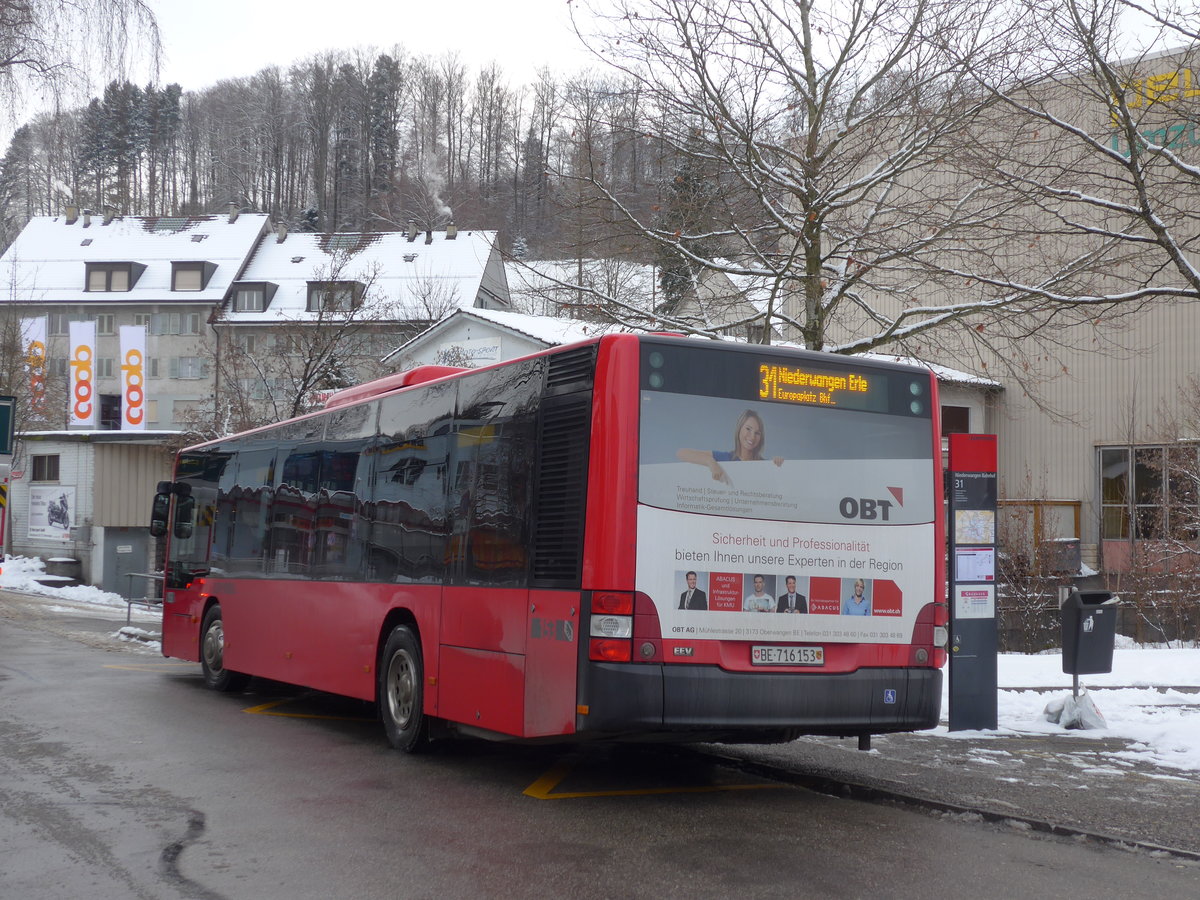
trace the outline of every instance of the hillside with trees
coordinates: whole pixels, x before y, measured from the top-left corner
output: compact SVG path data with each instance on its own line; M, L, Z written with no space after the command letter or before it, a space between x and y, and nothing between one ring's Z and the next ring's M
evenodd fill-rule
M182 216L222 210L229 204L266 213L297 231L398 231L414 221L426 228L455 221L460 227L498 229L505 244L526 255L555 256L586 242L592 253L631 251L596 198L551 174L586 163L618 177L622 197L647 210L658 204L664 175L676 167L652 138L622 139L642 114L637 95L615 82L588 76L562 80L544 70L534 84L514 87L495 63L473 70L456 56L416 57L397 47L390 52L330 52L287 68L269 67L248 78L223 81L202 91L114 81L84 107L43 116L19 128L0 164L0 244L6 245L31 215L59 213L68 202L99 212L108 206L119 214Z

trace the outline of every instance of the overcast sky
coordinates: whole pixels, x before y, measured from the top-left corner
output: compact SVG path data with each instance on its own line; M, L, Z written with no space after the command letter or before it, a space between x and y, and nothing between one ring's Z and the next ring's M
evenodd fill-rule
M198 91L223 79L247 76L273 64L283 67L326 50L369 48L384 51L399 45L411 55L439 57L449 51L457 52L472 73L492 61L499 63L512 88L531 83L542 65L559 75L568 75L598 64L582 47L571 27L568 0L519 0L509 3L486 0L409 0L402 2L376 0L146 0L157 15L164 51L158 84L179 83L185 91ZM10 109L0 113L0 156L5 151L16 127L54 104L31 89ZM96 78L89 93L63 98L67 107L86 105L88 97L100 94L108 78ZM151 80L147 66L135 65L129 79L141 85Z
M384 50L399 44L411 54L439 56L453 50L472 71L495 60L514 86L530 81L538 68L544 64L560 75L586 68L592 63L571 30L567 0L521 0L505 4L496 0L410 0L406 3L377 0L210 0L192 3L175 0L150 0L159 22L165 53L160 83L178 82L186 90L197 90L224 78L249 75L268 65L283 66L325 50L369 47Z

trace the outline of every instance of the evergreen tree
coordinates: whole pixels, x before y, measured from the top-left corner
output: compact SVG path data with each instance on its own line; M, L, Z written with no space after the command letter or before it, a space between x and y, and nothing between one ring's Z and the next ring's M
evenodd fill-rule
M0 252L12 242L26 222L35 212L35 190L36 168L34 133L32 127L25 124L16 131L0 165Z
M87 189L78 199L81 204L101 206L106 195L107 185L113 169L108 143L108 131L104 107L100 100L93 97L81 115L79 147L75 158L80 184Z
M689 257L688 252L706 258L717 251L716 242L705 234L712 230L716 188L714 180L705 173L698 162L702 140L699 132L694 130L689 152L678 164L672 177L663 189L663 198L658 211L656 225L659 231L674 235L674 246L659 245L656 254L659 283L662 294L660 310L669 314L675 312L686 298L692 294L701 267Z
M371 198L388 193L391 189L398 160L400 99L402 80L400 66L393 57L383 54L376 59L367 87L371 165Z

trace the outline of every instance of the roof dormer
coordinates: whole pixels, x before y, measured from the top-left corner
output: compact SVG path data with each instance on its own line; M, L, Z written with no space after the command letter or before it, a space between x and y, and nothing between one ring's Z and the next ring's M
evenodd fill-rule
M230 308L233 312L246 313L263 312L268 308L278 288L277 284L269 282L238 282L233 285L231 293Z
M172 261L172 268L171 291L179 292L201 291L205 289L209 281L217 268L217 264L206 261Z
M85 262L85 292L128 292L133 288L146 267L144 264L133 262Z

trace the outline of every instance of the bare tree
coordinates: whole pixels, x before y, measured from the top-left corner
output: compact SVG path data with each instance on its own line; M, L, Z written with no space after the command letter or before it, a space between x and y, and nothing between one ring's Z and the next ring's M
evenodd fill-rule
M1149 298L1200 299L1200 268L1195 261L1200 235L1200 209L1194 201L1200 182L1195 150L1200 109L1200 5L1191 0L1182 3L1134 0L1066 0L1049 8L1037 3L1046 37L1036 53L1025 57L1003 82L981 74L978 81L1024 125L1025 132L1035 137L1023 153L997 162L994 175L1006 190L1043 215L1042 232L1081 247L1107 245L1121 266L1102 291L1115 301ZM1045 294L1049 301L1090 297L1086 282Z
M0 91L11 99L24 85L59 92L69 84L85 82L93 66L99 72L119 74L132 55L144 53L156 65L160 51L157 23L151 5L143 0L0 0Z
M1012 652L1038 652L1058 646L1060 642L1058 604L1058 586L1069 583L1065 573L1058 571L1044 552L1048 536L1032 505L1015 503L1001 506L998 523L997 604L1001 627L1000 650Z
M1052 358L1082 334L1066 326L1112 327L1115 317L1162 293L1144 268L1126 266L1130 250L1113 233L1063 235L1061 201L1031 202L1030 192L1014 190L1015 166L997 171L996 160L1043 160L1025 110L1003 101L1010 86L1027 87L1047 41L1037 3L1020 6L1022 28L1013 27L1015 5L997 0L961 3L938 0L733 0L626 0L600 19L608 24L590 39L596 53L639 87L647 110L639 129L659 143L663 157L683 161L677 178L699 178L716 189L691 193L695 207L670 216L623 201L618 185L598 166L560 172L593 188L686 274L707 269L754 280L762 287L761 340L780 332L815 349L856 352L885 347L909 355L1000 364L1028 392L1057 368L1029 366L1029 358ZM670 326L695 331L695 324L667 317Z
M213 324L216 337L207 348L217 372L217 388L212 399L193 410L184 426L197 437L212 438L304 414L319 408L331 393L384 374L378 360L410 335L396 323L401 319L393 301L379 294L374 273L355 272L354 290L348 292L346 274L352 255L338 250L326 270L315 272L312 280L329 284L329 290L313 310L296 314L270 326L235 325L219 317Z
M980 228L983 211L1002 201L973 178L945 178L946 163L987 108L987 100L968 80L957 60L966 53L984 69L1002 49L987 36L992 4L883 0L769 2L696 0L626 0L610 14L596 13L610 27L592 40L593 49L639 87L649 113L639 126L676 159L683 160L716 186L716 200L706 196L704 215L660 218L625 205L605 176L575 171L603 192L635 228L680 261L736 276L760 278L772 286L763 320L788 327L814 349L866 350L986 312L983 306L913 304L933 275L912 260L954 247L964 228ZM890 312L878 298L894 298Z

